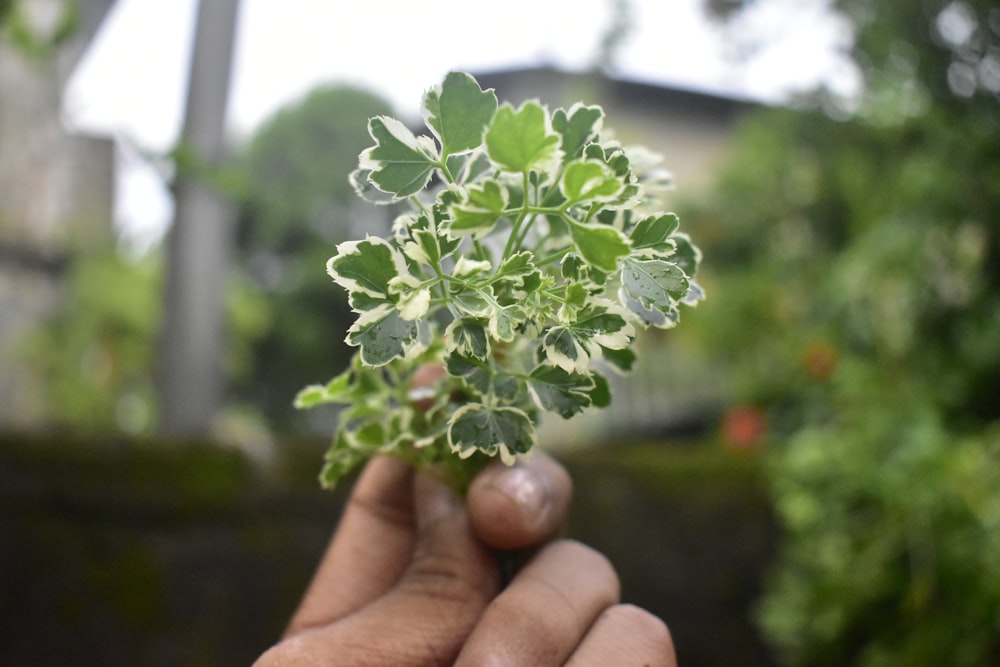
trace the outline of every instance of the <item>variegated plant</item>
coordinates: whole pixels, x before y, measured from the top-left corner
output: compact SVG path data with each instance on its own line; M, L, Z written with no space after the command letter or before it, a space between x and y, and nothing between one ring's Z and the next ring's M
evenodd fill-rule
M580 104L551 111L537 102L499 106L493 90L484 90L468 73L452 72L423 98L423 118L432 135L417 136L400 121L386 117L371 118L368 129L376 145L364 151L352 179L360 196L376 204L406 200L412 209L395 220L391 238L370 237L341 244L326 267L335 282L348 291L351 306L358 316L346 340L358 349L349 368L326 384L306 387L295 399L300 408L326 403L346 404L320 480L329 487L353 467L376 454L396 454L419 466L433 466L461 487L479 465L497 454L507 463L536 446L536 427L542 410L570 418L588 408L607 406L612 398L603 371L628 372L636 358L631 348L638 326L672 327L679 319L678 305L694 305L704 294L693 279L701 255L686 235L678 232L678 217L657 209L658 195L669 182L648 151L626 147L602 133L603 109Z

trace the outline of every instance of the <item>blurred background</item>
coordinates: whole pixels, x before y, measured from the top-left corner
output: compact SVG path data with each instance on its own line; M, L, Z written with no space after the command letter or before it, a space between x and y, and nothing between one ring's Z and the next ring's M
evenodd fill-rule
M709 295L675 330L641 336L639 369L615 386L612 407L574 421L546 423L544 442L564 460L578 481L570 534L603 549L619 567L625 599L653 610L671 625L682 665L1000 665L1000 6L988 0L671 0L505 1L500 12L452 0L350 7L313 0L183 0L0 0L0 665L245 665L277 639L339 516L344 490L323 493L315 480L336 414L291 409L296 390L339 373L351 353L342 342L352 314L322 268L337 242L386 229L396 212L364 206L347 185L372 115L390 114L416 126L422 93L452 69L467 69L505 101L600 102L619 138L658 150L678 184L669 204L706 255L699 281Z

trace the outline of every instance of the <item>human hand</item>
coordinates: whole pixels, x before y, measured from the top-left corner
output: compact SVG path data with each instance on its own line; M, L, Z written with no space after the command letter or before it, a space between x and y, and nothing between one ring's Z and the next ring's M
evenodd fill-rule
M550 457L540 453L512 467L491 464L471 484L465 505L446 488L392 458L373 459L357 483L336 533L282 641L255 662L256 667L335 665L339 667L541 666L606 667L674 667L673 643L664 623L641 608L619 604L619 582L610 562L595 550L570 540L552 540L566 517L572 486L566 471ZM498 551L538 549L504 589L498 562Z

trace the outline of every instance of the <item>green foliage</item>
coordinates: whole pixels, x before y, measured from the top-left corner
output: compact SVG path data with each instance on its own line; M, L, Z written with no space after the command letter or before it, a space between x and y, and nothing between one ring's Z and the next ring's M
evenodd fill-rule
M66 279L67 290L62 308L20 340L19 355L39 386L40 416L51 425L72 428L83 433L121 432L133 435L150 435L156 424L154 377L154 349L161 309L162 273L159 255L152 254L140 259L130 258L112 249L74 259ZM226 367L229 378L235 379L248 370L252 358L251 344L266 324L265 308L254 292L235 280L228 289L226 306L231 345L227 349Z
M40 381L46 418L53 422L89 432L101 431L148 432L155 420L152 379L153 347L159 316L159 265L153 258L133 263L113 251L75 260L67 277L68 291L64 308L23 340L22 354Z
M639 326L672 327L678 320L679 304L695 305L704 295L693 279L700 254L678 230L675 216L658 211L644 189L644 173L630 161L630 150L602 136L603 111L583 104L552 112L536 102L499 106L492 90L483 91L470 75L454 71L424 97L424 119L433 136L418 136L395 118L372 117L368 130L375 144L362 152L354 179L360 195L375 203L407 201L411 210L396 218L390 238L374 236L342 243L327 264L328 273L346 292L357 317L346 338L358 350L350 368L328 384L308 387L296 399L300 408L335 402L346 405L321 479L329 487L357 463L379 453L392 453L419 465L442 465L453 483L461 487L484 458L497 455L508 462L535 446L535 424L544 409L566 418L611 401L599 362L609 352L610 367L621 369L631 363L626 354ZM429 366L445 369L429 386L417 375Z
M67 0L63 3L56 23L48 34L38 34L22 6L23 2L15 0L0 0L0 36L6 37L22 54L34 60L39 61L52 58L58 48L66 42L78 29L80 18L80 0Z
M318 238L334 243L349 237L350 229L345 209L355 198L347 177L356 166L358 153L367 146L368 140L364 127L371 116L391 113L390 106L385 100L367 91L349 86L332 86L315 90L299 102L282 109L262 125L248 143L240 159L240 166L244 172L242 190L238 196L243 212L240 228L241 247L263 249L294 256Z
M796 665L978 665L995 663L1000 655L1000 585L996 536L1000 352L1000 125L995 96L985 87L966 97L948 88L946 71L959 55L934 36L941 6L929 2L921 11L843 1L842 8L867 7L858 40L871 85L857 117L840 123L819 113L774 110L755 117L742 129L733 161L724 169L717 189L684 214L715 262L705 267L700 279L719 295L690 317L683 333L689 344L703 346L729 369L728 397L766 409L776 447L770 455L771 488L786 537L761 608L761 626L785 662ZM920 68L901 70L893 49L913 54ZM923 90L923 103L915 107L898 95L903 88ZM894 77L898 86L884 89L880 83Z
M943 664L959 666L994 664L1000 653L1000 430L994 428L974 436L958 437L946 431L929 410L908 420L874 418L862 407L833 427L808 427L798 432L772 462L773 491L777 510L789 538L759 613L762 626L789 664L886 666Z

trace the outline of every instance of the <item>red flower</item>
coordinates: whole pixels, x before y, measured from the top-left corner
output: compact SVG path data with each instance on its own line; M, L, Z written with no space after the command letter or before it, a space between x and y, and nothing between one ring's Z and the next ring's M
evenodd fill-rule
M762 410L753 406L735 406L725 413L722 423L722 436L724 444L732 451L741 453L755 451L763 444L767 430L767 418Z

